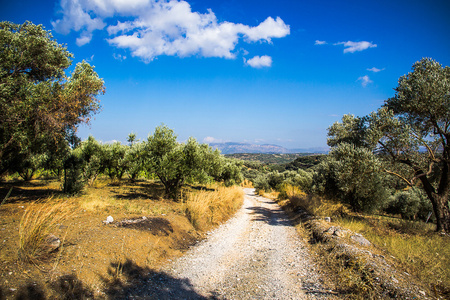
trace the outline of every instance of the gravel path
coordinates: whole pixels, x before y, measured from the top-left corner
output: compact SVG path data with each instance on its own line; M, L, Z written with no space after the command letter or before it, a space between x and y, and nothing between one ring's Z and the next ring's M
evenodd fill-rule
M245 189L245 198L243 206L235 217L209 234L208 238L201 242L190 250L187 254L162 270L164 275L159 277L161 283L154 291L159 291L157 295L153 294L156 298L187 299L324 299L331 298L329 293L321 287L319 276L309 258L307 250L281 208L271 200L255 195L253 189ZM173 284L177 284L177 288L173 288Z

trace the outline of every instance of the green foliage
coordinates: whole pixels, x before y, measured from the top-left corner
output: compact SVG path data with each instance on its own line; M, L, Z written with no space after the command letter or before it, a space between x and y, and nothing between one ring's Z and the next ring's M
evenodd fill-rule
M127 167L127 172L131 180L134 181L137 179L144 169L145 167L144 153L145 149L145 143L141 142L130 142L130 145L125 154L124 162Z
M63 192L70 195L73 195L81 192L84 187L84 182L82 174L83 161L82 158L74 153L70 154L64 163L64 173Z
M311 168L319 164L326 156L327 155L307 155L299 157L290 163L289 163L282 165L284 171L285 170L291 170L296 171L300 169L302 170L306 170Z
M341 122L335 122L332 126L328 128L328 138L327 143L330 147L334 147L342 143L352 144L357 147L367 147L368 145L365 136L366 132L365 119L351 115L344 115Z
M443 67L437 62L428 58L424 58L414 64L410 73L400 77L395 96L387 100L382 108L366 117L358 118L351 116L344 116L342 123L335 123L329 130L329 144L334 147L344 143L350 143L357 147L365 148L377 154L383 171L387 174L397 177L410 187L417 187L422 189L433 206L433 210L436 217L438 231L450 232L450 208L447 204L450 194L450 67ZM407 203L408 197L403 197L401 202Z
M42 155L52 156L66 148L69 139L73 138L76 127L80 124L89 122L89 118L99 110L98 95L104 92L103 80L95 73L94 68L85 62L77 64L71 76L66 76L65 71L71 64L72 54L68 52L64 46L57 43L49 32L40 25L35 25L29 22L19 25L8 22L0 22L0 175L17 167L17 162Z
M112 144L102 144L102 152L103 154L101 163L103 171L112 179L122 179L128 169L129 165L128 164L129 160L126 159L126 153L129 149L127 146L123 145L119 141Z
M381 165L379 160L370 150L345 143L341 143L332 150L326 160L319 164L317 171L314 177L314 191L331 199L335 199L350 205L355 211L371 211L382 206L385 200L389 195L388 190L386 186L380 169Z
M93 137L89 136L87 140L82 142L73 152L74 155L80 158L81 162L82 162L81 169L83 181L89 185L92 185L100 174L103 168L102 164L102 160L104 156L104 152L101 144Z
M412 188L405 191L400 191L391 197L384 211L391 214L397 214L401 215L403 219L415 219L417 218L426 221L433 208L430 202L427 198L425 194L420 189L416 188Z
M257 191L261 190L268 191L274 190L279 192L283 190L286 185L298 188L304 192L310 190L312 182L312 173L302 170L296 171L286 171L281 173L277 171L266 173L261 173L254 179L253 184Z
M145 151L148 163L147 170L150 173L155 173L164 186L168 195L174 199L178 199L180 189L186 182L207 182L213 178L217 180L222 180L227 184L241 181L240 169L231 160L227 160L221 157L219 152L214 150L206 144L201 145L193 138L189 138L186 143L178 143L174 131L163 124L155 129L154 135L149 136L146 144Z

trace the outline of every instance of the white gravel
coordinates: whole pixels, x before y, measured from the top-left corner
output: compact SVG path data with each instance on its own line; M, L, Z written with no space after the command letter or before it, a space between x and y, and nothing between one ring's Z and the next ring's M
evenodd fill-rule
M196 295L200 298L233 299L323 299L332 298L332 294L325 290L320 283L320 277L310 259L307 249L285 214L278 205L271 200L255 195L253 189L245 189L245 198L243 206L233 219L209 233L209 237L190 249L187 254L164 268L163 272L173 281L182 282L184 291L189 291L189 295L183 296L183 291L171 293L173 299L185 298L189 299ZM168 281L164 284L170 285Z

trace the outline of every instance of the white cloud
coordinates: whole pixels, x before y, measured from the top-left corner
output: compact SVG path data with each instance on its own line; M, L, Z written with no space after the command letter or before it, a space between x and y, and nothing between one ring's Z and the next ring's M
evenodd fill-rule
M375 73L385 70L385 68L381 69L379 69L375 67L371 68L368 68L367 70Z
M284 23L283 19L277 17L275 21L272 17L268 17L267 19L255 27L243 26L241 33L247 36L247 40L254 42L261 40L265 40L270 43L272 38L280 38L285 36L290 33L290 27ZM239 26L242 24L234 24Z
M264 55L262 56L256 56L248 60L246 60L244 59L245 64L249 65L254 68L271 67L272 63L272 59L270 56Z
M325 41L316 40L315 43L315 45L324 45L328 43Z
M80 31L79 45L89 43L93 31L106 29L111 38L107 40L112 46L130 50L132 54L148 62L161 55L177 56L182 57L196 55L207 57L236 58L236 46L241 39L248 43L257 41L271 43L273 38L281 38L290 34L290 28L279 16L275 19L269 17L258 25L254 27L238 23L220 22L210 9L205 13L193 12L189 3L183 0L171 0L167 1L147 0L61 0L62 18L52 23L57 32L68 34L71 30ZM128 21L121 22L115 17L125 17Z
M80 36L80 37L76 39L76 43L78 46L82 46L89 43L91 41L92 37L92 33L87 32L83 32Z
M369 84L374 82L371 80L370 80L369 76L365 75L365 76L360 77L359 76L358 81L361 81L362 86L365 87Z
M377 47L377 45L370 42L365 41L357 42L348 41L346 42L341 42L333 44L335 45L344 45L344 53L354 53L354 52L366 50L366 49L371 48Z
M57 32L64 34L68 34L71 30L78 31L82 31L81 36L78 40L82 43L82 42L86 42L90 34L95 30L99 30L103 29L106 25L101 18L96 17L94 18L89 14L89 10L86 10L85 5L82 0L61 0L61 3L60 3L63 15L62 19L52 22L52 25Z
M221 139L217 139L213 137L208 136L203 139L203 143L209 143L207 144L214 143L224 143L225 141Z

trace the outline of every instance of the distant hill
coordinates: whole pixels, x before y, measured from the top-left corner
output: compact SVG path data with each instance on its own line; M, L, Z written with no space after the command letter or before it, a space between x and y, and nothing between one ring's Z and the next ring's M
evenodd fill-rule
M220 150L222 154L250 153L256 153L277 154L300 153L327 153L329 149L325 148L320 148L298 149L289 149L276 145L268 144L258 145L254 144L242 143L226 142L228 143L211 143L209 144L212 148Z
M290 153L289 150L280 146L267 144L263 145L250 144L244 143L238 143L228 142L226 143L213 143L209 144L212 148L220 150L222 154L246 153Z
M225 154L226 157L230 157L246 161L253 161L258 162L264 164L286 164L292 162L297 158L304 155L309 155L307 154L299 154L301 153L293 154L283 154L285 153L280 154L274 153L275 154L263 153L235 153L233 154Z

